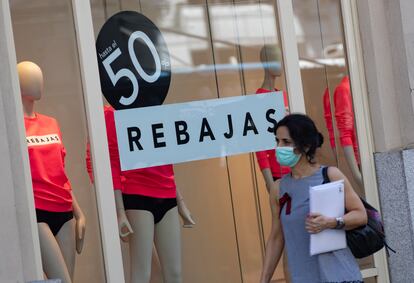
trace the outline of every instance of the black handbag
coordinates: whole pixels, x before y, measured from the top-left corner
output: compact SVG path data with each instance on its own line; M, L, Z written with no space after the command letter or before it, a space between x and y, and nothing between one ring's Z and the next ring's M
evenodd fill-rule
M347 246L349 247L354 257L359 258L363 258L371 255L380 250L385 246L389 250L395 253L395 251L388 246L385 239L385 234L382 220L380 215L378 211L364 200L361 196L360 198L366 210L368 221L366 225L350 230L346 231ZM323 180L323 184L330 182L328 174L328 167L324 167L322 170L324 182Z

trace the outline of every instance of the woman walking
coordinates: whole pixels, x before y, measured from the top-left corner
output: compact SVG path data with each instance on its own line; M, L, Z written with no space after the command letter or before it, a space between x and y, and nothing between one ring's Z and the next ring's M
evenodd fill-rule
M318 131L314 123L308 116L300 114L293 114L287 116L276 125L276 139L277 143L276 154L279 164L292 167L292 172L281 179L276 181L269 194L272 214L272 229L266 247L265 258L260 283L269 283L283 251L286 246L289 269L292 283L354 283L363 282L358 265L349 248L334 251L313 256L310 256L310 234L318 233L326 229L339 229L350 230L367 223L367 216L363 204L347 179L337 167L328 167L328 176L331 181L344 180L345 200L346 213L343 217L333 218L314 213L309 214L309 187L323 184L322 166L315 161L316 150L323 144L323 137Z

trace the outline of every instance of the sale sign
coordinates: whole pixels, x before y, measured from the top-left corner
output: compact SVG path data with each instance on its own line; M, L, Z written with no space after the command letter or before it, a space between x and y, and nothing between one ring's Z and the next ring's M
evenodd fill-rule
M122 170L128 170L146 167L226 156L272 148L276 146L274 132L277 121L283 118L285 111L282 91L258 95L251 95L174 104L167 105L115 111L115 120L119 152Z
M143 15L132 11L123 11L109 18L102 28L98 36L96 43L97 55L101 85L102 92L106 99L116 110L142 107L147 106L161 105L165 99L168 92L171 78L170 61L169 53L164 39L158 28L147 18Z

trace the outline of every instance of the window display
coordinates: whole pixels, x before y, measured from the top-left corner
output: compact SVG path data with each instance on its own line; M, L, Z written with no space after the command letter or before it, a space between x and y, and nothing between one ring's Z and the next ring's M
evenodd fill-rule
M327 141L316 152L315 161L340 168L361 197L365 194L364 184L375 183L375 172L369 170L369 130L366 138L358 134L355 124L368 125L368 115L361 120L355 120L354 107L359 115L368 114L353 104L355 87L360 70L349 74L342 28L341 5L336 0L300 1L162 0L19 1L11 0L10 4L17 59L23 100L28 149L33 180L34 202L40 235L44 274L49 278L61 277L66 282L111 282L125 275L126 282L258 282L264 265L266 245L273 223L269 195L278 180L292 173L289 167L300 159L291 148L277 154L274 133L277 115L306 110ZM381 281L385 274L376 256L357 260L367 283ZM269 280L289 283L286 253ZM255 140L255 145L231 155L221 141L241 145L243 136ZM122 25L109 27L119 35L114 41L100 36L99 32L113 18ZM254 101L268 99L273 94L277 99L267 102L272 108L256 116ZM190 105L201 113L198 117L175 106ZM211 105L211 101L243 101L247 103ZM140 112L120 117L131 107L139 107ZM125 166L123 154L134 155L134 160ZM375 185L366 191L369 198L376 198ZM128 122L118 131L118 117ZM205 146L215 144L212 156ZM141 16L141 21L130 20L132 14ZM264 141L262 132L273 139ZM26 88L32 88L31 95L25 95ZM186 112L185 118L174 114ZM94 47L95 40L104 44ZM120 12L128 18L116 17ZM35 102L36 112L31 110Z
M32 178L43 269L47 279L60 278L65 282L105 282L105 276L95 194L95 190L91 185L84 167L85 142L88 136L84 101L77 49L75 29L71 1L17 1L11 0L10 6L17 61L22 63L15 67L18 71L25 119L27 142Z
M98 34L106 21L121 11L135 11L147 17L160 31L168 48L171 65L171 83L163 105L253 94L262 87L272 91L285 88L284 73L278 36L275 2L252 1L248 2L211 1L203 2L190 0L182 2L172 1L125 1L107 2L91 1L95 35L99 41ZM180 189L197 223L194 229L182 230L182 272L183 282L256 282L260 276L264 247L263 238L267 237L270 226L270 216L264 179L253 153L174 164L174 177L176 185ZM217 128L209 119L198 127L196 135L191 134L190 139L209 143L226 133L231 137L227 114ZM232 116L233 138L238 133L243 134L243 122L247 128L247 134L255 134L250 117L241 108L236 121L242 125L235 128L236 116ZM126 274L133 274L137 261L127 256L132 247L127 245L124 250ZM153 58L148 65L140 59L142 55L135 52L139 62L149 75L154 74ZM153 264L151 282L161 282L158 264ZM124 97L129 97L133 92L132 81L124 80L128 84ZM171 136L160 138L160 142L176 143L175 133ZM115 59L111 65L115 73L121 68ZM140 87L137 102L147 82L137 82ZM283 278L282 264L274 277L279 279ZM152 58L148 48L144 46L140 50ZM130 180L125 183L138 182L143 184L142 179ZM272 124L266 121L262 128L267 129ZM166 134L166 126L156 132ZM286 107L288 101L286 92L283 98ZM152 230L153 223L147 223L148 231ZM101 59L106 60L110 54L103 54ZM137 211L129 210L126 217L131 215ZM100 47L98 56L106 49ZM130 71L135 72L136 68L131 65ZM129 176L129 170L120 174ZM259 122L252 116L256 127ZM144 45L140 38L136 44ZM159 266L165 267L162 258ZM149 249L146 257L151 258ZM126 34L133 34L133 28ZM124 50L118 59L126 54ZM135 151L139 151L135 142ZM154 143L147 143L151 148ZM238 112L233 107L231 111ZM201 135L203 128L205 135Z

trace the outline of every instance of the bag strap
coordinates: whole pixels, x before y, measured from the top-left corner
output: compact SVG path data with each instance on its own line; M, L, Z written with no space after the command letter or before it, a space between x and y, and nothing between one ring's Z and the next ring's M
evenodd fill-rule
M328 174L328 170L329 166L326 166L322 168L323 182L323 184L329 183L330 181Z

